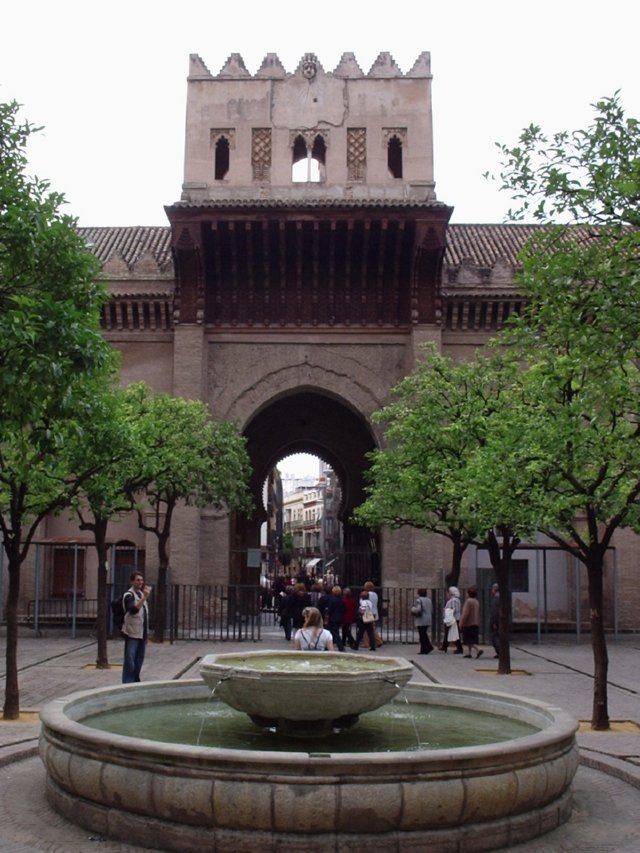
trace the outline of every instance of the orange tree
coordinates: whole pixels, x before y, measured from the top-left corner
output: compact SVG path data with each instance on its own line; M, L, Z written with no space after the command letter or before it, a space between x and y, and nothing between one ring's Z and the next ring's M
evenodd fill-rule
M476 461L476 485L488 500L498 493L504 495L517 472L529 485L528 501L535 505L539 529L586 566L594 669L592 728L605 730L609 725L607 686L608 661L605 637L605 555L621 526L640 531L640 170L640 122L625 115L617 95L595 104L595 119L588 128L546 137L537 126L526 128L515 147L500 146L503 156L502 185L515 199L514 219L532 215L547 227L524 249L519 285L529 304L502 340L525 367L499 425L488 431L492 442Z
M165 625L167 579L169 564L169 541L174 511L179 503L200 507L212 506L251 511L251 502L248 487L250 465L244 439L234 423L214 421L206 404L201 401L151 393L143 384L137 384L130 387L127 402L138 448L137 455L138 469L127 485L127 492L138 514L139 526L156 537L158 548L158 567L155 612L154 640L162 643Z
M95 283L96 263L75 230L75 221L61 212L64 197L49 190L48 183L26 175L26 145L36 127L19 121L17 103L0 104L0 528L8 564L6 679L3 718L16 719L19 715L19 694L17 664L18 610L22 566L38 526L45 516L68 505L81 481L70 476L65 451L91 417L93 380L98 376L109 377L113 354L99 332L99 310L105 297L102 288Z

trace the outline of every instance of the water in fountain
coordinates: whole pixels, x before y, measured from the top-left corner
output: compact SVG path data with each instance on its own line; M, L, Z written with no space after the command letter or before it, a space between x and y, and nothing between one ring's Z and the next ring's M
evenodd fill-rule
M108 711L87 717L82 721L87 726L120 735L137 737L142 730L146 739L168 743L189 744L236 750L326 752L337 754L348 752L367 752L380 753L398 751L440 750L479 744L490 744L532 734L536 728L526 723L468 709L410 703L402 698L361 716L355 727L339 732L332 732L321 737L291 738L268 728L256 727L246 715L217 700L178 702Z

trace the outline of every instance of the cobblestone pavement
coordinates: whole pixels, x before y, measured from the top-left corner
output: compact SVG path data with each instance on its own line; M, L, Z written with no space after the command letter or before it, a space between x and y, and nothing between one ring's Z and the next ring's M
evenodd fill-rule
M571 819L562 827L534 841L509 849L539 853L638 853L640 845L640 636L631 636L609 643L609 709L614 732L589 732L588 727L578 735L582 763L574 780L574 807ZM428 656L418 656L416 646L386 645L380 651L405 657L414 662L416 680L478 687L527 697L563 707L581 721L588 721L591 715L593 662L588 637L578 644L573 636L549 636L539 645L530 638L515 637L512 648L512 676L498 676L491 649L485 647L482 660L470 660L437 651ZM38 851L130 853L141 849L100 838L65 821L49 808L44 795L45 771L36 753L39 724L36 715L24 722L0 722L0 852L11 853ZM37 711L48 700L79 690L111 685L120 682L121 642L109 641L109 656L115 666L109 670L95 670L95 641L85 635L73 638L54 632L45 637L22 636L19 645L21 707L26 711ZM197 677L199 658L214 651L247 650L247 644L192 642L149 646L143 674L144 681ZM277 630L266 631L262 643L254 648L286 648L285 640ZM4 664L4 638L0 636L0 650ZM0 673L0 685L4 692L4 668Z

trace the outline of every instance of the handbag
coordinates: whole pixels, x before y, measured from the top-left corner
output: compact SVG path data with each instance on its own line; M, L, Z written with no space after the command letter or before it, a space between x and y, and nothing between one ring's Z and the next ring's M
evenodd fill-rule
M420 616L422 613L422 601L418 598L415 603L411 608L411 611L414 616Z
M452 608L446 607L444 611L443 621L446 626L452 625L455 621L454 612Z
M362 621L365 623L373 623L375 620L373 613L368 607L362 614Z

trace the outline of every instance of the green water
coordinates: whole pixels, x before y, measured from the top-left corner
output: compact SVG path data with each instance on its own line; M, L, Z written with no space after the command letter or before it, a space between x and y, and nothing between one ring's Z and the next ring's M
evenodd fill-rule
M264 751L329 753L366 752L380 753L398 751L434 750L485 744L514 739L534 733L538 730L527 724L504 717L463 709L452 709L444 706L407 704L400 700L363 715L353 728L324 738L296 738L292 740L256 727L245 715L214 699L207 701L179 701L108 711L82 719L84 725L115 734L172 743Z

